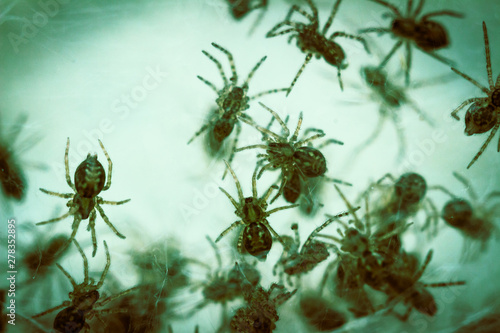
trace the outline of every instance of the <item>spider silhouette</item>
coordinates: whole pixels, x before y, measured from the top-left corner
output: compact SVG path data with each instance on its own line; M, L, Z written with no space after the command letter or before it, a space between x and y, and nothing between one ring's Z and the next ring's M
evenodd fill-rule
M459 120L457 113L467 105L472 104L467 111L465 117L465 133L468 137L474 134L481 134L491 130L491 133L483 145L467 167L468 170L482 154L500 127L500 74L495 83L493 80L490 53L489 41L485 22L483 20L483 29L485 46L486 66L488 78L489 89L485 87L467 75L454 68L450 68L456 73L482 90L488 96L481 98L472 98L465 101L454 110L451 114L455 119ZM497 151L500 152L500 138L499 140Z
M420 0L412 13L413 0L408 0L407 5L406 15L401 12L397 7L383 0L370 0L390 9L392 13L385 14L384 16L393 18L389 28L375 27L360 30L360 33L367 33L375 32L381 34L389 33L394 37L399 39L380 64L379 68L384 67L397 50L404 44L406 52L406 65L405 80L407 87L410 82L410 71L412 60L411 46L413 42L418 49L439 61L450 66L452 62L448 59L433 52L446 47L450 44L446 29L439 23L428 18L438 16L448 16L460 18L464 15L453 11L445 10L428 13L417 19L423 8L425 0Z
M365 40L361 37L340 32L334 32L330 37L326 37L326 33L331 25L340 5L341 0L337 0L327 21L321 32L319 26L318 10L312 0L306 0L312 12L312 15L308 13L296 5L292 6L284 20L273 27L266 35L267 38L274 37L290 33L292 33L288 40L289 44L293 39L297 39L297 46L303 52L307 54L304 62L293 80L287 93L288 96L299 77L313 56L313 55L318 59L322 57L330 64L338 69L337 74L341 90L343 90L343 85L341 77L341 70L345 69L348 65L344 62L345 58L345 54L342 48L338 44L333 41L336 37L344 37L360 41L364 46L366 51L369 53ZM309 20L309 24L299 22L291 21L291 17L295 11ZM281 27L290 27L280 31L278 31Z
M65 153L65 161L66 179L67 183L74 193L59 193L40 188L43 193L67 199L72 199L67 202L69 209L67 213L59 217L38 223L35 225L43 225L60 221L73 214L74 218L72 227L73 231L68 240L67 247L75 237L79 226L82 220L89 219L88 229L91 233L93 248L92 256L95 256L97 249L97 243L95 227L96 211L97 210L105 222L118 237L123 239L127 238L118 231L109 220L100 204L117 205L121 205L131 200L111 201L103 200L98 194L109 189L111 185L112 167L112 163L110 158L101 141L99 143L108 161L108 174L106 178L104 169L102 165L97 159L97 154L93 155L88 154L87 158L77 167L74 178L76 182L73 184L70 177L69 170L68 154L69 154L70 139L68 137Z

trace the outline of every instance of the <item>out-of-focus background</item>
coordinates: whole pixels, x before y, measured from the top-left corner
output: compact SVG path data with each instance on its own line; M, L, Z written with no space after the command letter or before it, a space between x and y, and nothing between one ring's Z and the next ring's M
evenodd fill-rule
M62 193L72 192L65 181L64 156L66 141L70 137L69 161L70 175L89 153L97 153L107 172L107 161L96 139L101 139L113 162L112 187L100 195L106 200L132 199L122 206L102 205L111 222L128 238L121 240L97 217L96 226L99 249L92 259L90 233L86 231L87 221L82 221L76 237L89 258L91 270L97 279L105 263L102 241L106 240L112 256L110 274L124 289L135 285L139 275L131 266L130 254L163 239L174 240L185 255L216 267L215 255L205 236L215 239L235 219L234 208L218 187L224 188L235 198L237 192L231 175L222 180L223 162L206 154L203 134L187 145L188 140L200 129L215 104L216 93L196 78L202 75L219 89L224 85L216 66L200 51L205 50L219 60L229 78L231 70L224 54L210 45L213 41L232 52L241 82L263 55L268 56L249 84L249 96L270 89L288 87L305 58L294 42L287 44L288 35L265 39L265 34L285 17L292 3L309 10L305 1L270 0L266 10L254 10L238 22L231 15L226 0L99 1L23 0L0 2L0 137L7 145L20 127L12 149L27 181L26 196L20 203L3 197L1 205L2 254L6 248L7 219L16 219L18 263L36 241L60 233L70 234L72 217L55 224L34 227L34 223L60 216L67 211L66 200L41 193L39 187ZM410 79L422 86L407 91L410 97L433 122L431 127L407 105L397 111L407 144L403 158L398 160L398 137L390 119L377 139L356 156L352 154L377 125L380 105L360 76L361 66L377 65L395 42L391 36L364 35L373 53L368 55L359 42L344 38L335 39L345 51L348 66L342 73L344 92L339 89L337 69L313 57L287 99L282 92L257 99L276 111L294 129L300 112L304 114L303 126L324 129L326 137L343 141L345 145L329 145L322 150L328 162L327 176L353 183L353 187L341 187L345 195L353 201L372 182L391 172L396 178L409 171L421 173L429 186L442 185L462 198L467 195L463 185L452 176L454 170L466 177L483 200L485 194L500 189L500 154L496 153L498 134L472 168L465 168L489 135L464 136L464 109L457 122L449 114L466 99L485 96L478 88L452 72L449 67L414 48ZM439 234L430 240L416 229L405 234L405 249L424 255L432 248L435 255L423 278L430 282L465 280L467 286L431 291L445 300L434 318L418 314L405 324L390 316L373 316L349 324L345 331L363 331L451 332L461 325L491 311L493 295L499 295L498 242L493 238L485 252L472 262L460 263L463 236L440 222ZM487 86L482 21L488 26L494 80L500 71L500 4L493 0L464 1L426 1L423 13L448 9L465 14L463 19L446 16L434 18L446 27L452 44L437 53L452 60L458 69ZM54 271L54 278L30 282L29 289L20 272L17 282L17 326L8 326L8 332L20 331L24 318L64 302L71 288L60 272ZM389 25L388 9L368 0L343 0L330 30L358 34L359 29ZM313 218L292 210L274 213L268 221L279 234L291 235L290 224L298 221L302 241L330 215L347 209L330 183L320 197L324 205ZM191 332L197 323L201 332L214 332L220 324L220 305L209 305L189 319L165 318L176 332ZM237 153L232 164L246 196L251 193L251 177L259 149ZM276 332L308 330L297 312L297 300L292 298L280 308ZM257 264L266 288L278 278L271 271L283 248L276 242L266 262ZM72 245L69 254L59 262L79 282L83 278L82 259ZM225 268L234 264L236 230L218 242ZM386 67L403 84L404 51L401 47ZM243 124L238 147L259 143L261 136L253 127ZM247 113L261 126L267 125L271 115L253 100ZM199 302L203 295L186 291L178 297L180 312ZM326 262L302 280L303 291L316 286L326 267ZM256 184L260 195L278 178L278 172L266 172ZM326 21L334 1L317 1L321 26ZM437 191L429 194L440 210L447 197ZM52 279L63 281L58 291L44 292ZM203 280L206 272L199 268L192 280ZM391 1L403 10L407 1ZM270 209L287 204L281 198ZM236 302L228 311L234 311L240 306ZM307 22L299 14L292 19ZM52 328L46 319L42 326ZM90 325L101 325L95 318ZM2 268L7 255L1 257ZM0 286L7 287L5 278Z

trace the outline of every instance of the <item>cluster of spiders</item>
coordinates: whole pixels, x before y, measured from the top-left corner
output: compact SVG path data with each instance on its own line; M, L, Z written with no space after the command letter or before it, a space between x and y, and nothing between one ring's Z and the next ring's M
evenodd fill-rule
M287 35L305 55L305 59L288 86L248 95L252 78L268 57L260 57L243 82L239 81L234 58L229 50L215 42L211 45L227 59L230 67L229 76L218 58L205 50L201 51L217 68L223 83L221 88L202 76L197 78L216 93L216 97L206 121L189 139L188 145L204 133L207 153L224 161L223 179L229 172L236 187L236 196L224 186L219 188L234 208L236 219L224 229L206 237L215 254L216 267L196 258L185 256L173 240L151 244L131 254L138 281L135 287L124 290L109 272L111 261L107 242L103 241L106 260L105 268L97 282L92 278L87 257L76 238L82 222L87 220L92 242L92 257L96 256L98 248L96 225L99 216L117 237L127 239L110 220L101 205L121 206L131 200L109 201L99 195L111 187L112 161L102 142L98 141L108 163L107 171L94 155L89 154L78 166L72 179L69 164L70 138L66 143L64 158L66 182L73 192L61 193L39 188L42 193L68 200L65 214L35 224L41 226L72 219L70 235L44 236L24 254L23 264L27 269L26 286L57 273L56 266L71 283L72 290L64 303L29 316L34 323L45 325L44 318L57 311L51 325L58 332L120 331L127 332L173 332L172 321L189 318L213 305L222 308L217 332L271 332L277 328L282 306L294 306L307 330L328 331L337 329L356 319L380 313L393 316L406 323L413 309L422 316L435 317L440 309L430 288L447 287L458 288L468 283L460 278L439 282L424 282L427 269L432 266L433 249L420 253L408 251L404 240L409 231L433 239L442 228L452 228L464 237L461 262L474 261L500 233L495 221L500 217L498 201L500 190L493 190L482 200L465 176L457 172L452 174L463 186L467 199L439 184L429 186L423 176L415 172L407 172L397 176L388 173L368 186L352 204L342 192L342 186L355 188L359 185L327 175L336 171L325 147L344 146L344 142L330 137L319 127L302 127L308 120L308 110L282 117L272 108L260 102L258 110L270 117L267 125L259 124L251 102L264 96L283 92L286 96L301 89L299 79L312 58L321 59L335 68L340 91L348 90L340 74L348 68L348 54L337 41L339 37L351 39L362 46L364 56L370 56L373 49L368 36L388 34L397 41L376 64L361 67L361 79L380 103L379 120L373 131L353 153L358 155L377 138L387 118L396 125L400 159L405 153L405 135L398 122L401 108L409 106L431 127L435 123L409 95L407 89L419 86L410 80L413 47L450 67L454 72L480 89L487 96L467 99L450 113L457 121L459 111L469 105L465 118L465 135L491 133L468 165L467 170L480 158L500 127L500 75L494 82L487 28L483 21L488 88L455 68L453 62L437 52L451 44L445 26L433 18L444 16L460 19L464 15L447 9L423 14L425 0L407 0L405 11L388 1L368 0L389 10L390 24L386 27L370 27L359 30L359 35L329 30L341 7L342 0L335 0L324 25L320 25L320 12L314 0L307 0L301 5L293 4L283 19L268 30L264 37L271 38ZM21 201L27 191L26 179L10 147L20 133L16 127L7 144L0 139L0 180L5 196ZM330 202L324 202L322 191L336 191L346 210L326 217L315 228L294 219L285 225L292 234L280 234L274 213L299 211L313 219ZM268 8L268 0L227 0L234 19L240 20L253 11L260 11L252 33ZM244 195L242 175L238 177L232 166L242 151L256 152L249 196ZM83 260L84 278L80 285L58 262L68 255L73 243ZM399 70L405 74L403 84L389 70L389 64L402 46L405 51L404 64ZM228 245L236 254L228 261L223 259L219 246L237 231L236 241ZM262 139L239 147L242 128L247 126ZM197 293L202 298L182 312L182 297ZM270 173L278 178L260 195L258 189ZM323 268L322 280L313 286L304 282ZM440 210L432 196L446 195L447 200ZM264 272L259 266L272 259L272 271ZM300 230L312 229L305 242L301 243ZM289 204L271 206L282 198ZM204 269L202 278L195 277L198 268ZM263 277L270 277L274 281L267 286ZM196 322L189 329L199 330ZM281 251L281 255L273 256L272 252Z

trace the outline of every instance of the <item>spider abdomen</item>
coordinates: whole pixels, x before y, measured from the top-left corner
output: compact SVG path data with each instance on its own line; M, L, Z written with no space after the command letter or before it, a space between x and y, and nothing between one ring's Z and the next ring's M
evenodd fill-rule
M500 107L500 88L496 88L498 89L493 90L491 97L491 104L498 108ZM500 82L500 75L499 78L498 77L497 82Z
M408 206L419 203L424 197L426 193L426 182L424 178L420 175L415 173L404 173L398 180L395 185L395 193L399 200L401 204L401 208L408 208Z
M54 321L53 328L59 332L66 333L76 333L80 332L83 328L85 324L85 317L83 311L78 310L76 307L72 306L64 309L59 312L56 317Z
M75 172L75 186L77 191L82 197L87 198L92 198L99 194L103 188L105 183L105 173L104 169L102 165L97 159L97 155L92 156L88 154L87 158L78 166Z
M321 176L326 172L326 160L322 153L318 150L314 148L310 147L300 147L295 151L294 156L293 154L295 163L305 176L311 178Z
M251 223L244 229L243 236L243 241L244 247L249 254L255 257L260 260L265 260L272 246L272 238L271 234L265 225L261 223Z
M497 121L497 116L494 107L490 104L485 105L474 102L469 108L466 113L465 118L465 134L469 136L475 134L479 134L487 132L493 128Z
M415 40L418 47L427 52L443 48L449 46L449 39L446 31L444 27L440 24L434 21L426 20L421 22L417 27L417 34Z

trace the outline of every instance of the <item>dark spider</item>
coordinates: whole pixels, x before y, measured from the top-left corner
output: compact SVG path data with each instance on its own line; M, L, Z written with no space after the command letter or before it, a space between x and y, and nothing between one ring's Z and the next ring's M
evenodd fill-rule
M264 134L264 139L269 143L248 146L236 149L236 152L248 149L261 148L266 150L266 154L260 154L257 156L269 162L260 169L258 176L259 180L265 170L270 169L281 169L281 184L278 192L271 202L272 203L284 192L286 200L293 203L298 199L301 191L301 180L323 176L327 169L325 157L319 150L308 145L312 141L324 137L325 133L321 130L317 129L311 129L309 130L318 133L306 139L298 140L298 136L303 118L301 111L297 126L293 135L289 138L290 132L285 122L282 121L278 114L260 102L259 104L270 112L282 127L282 134L279 135L250 121L244 120L243 121L253 126ZM329 139L324 145L332 143L343 145L343 143L333 139ZM331 179L333 181L343 183L342 181Z
M207 239L215 252L217 263L217 267L215 272L209 271L206 281L199 284L195 284L192 289L196 289L201 286L204 299L186 316L190 317L193 314L211 303L217 303L222 305L221 320L221 325L216 332L222 332L228 327L227 314L227 303L243 296L243 286L249 283L252 288L258 285L261 277L259 271L253 266L245 262L239 264L235 264L230 270L223 270L222 261L219 249L213 241L207 235Z
M99 281L96 285L93 278L89 278L89 268L87 258L76 240L72 240L83 258L84 268L84 280L81 284L77 284L68 272L58 264L55 264L69 280L73 287L73 291L69 293L69 301L65 301L60 305L33 316L31 318L38 318L59 309L64 308L63 310L59 311L54 320L53 328L59 332L68 333L77 333L81 331L88 332L90 328L86 321L92 320L94 316L102 320L101 314L108 314L122 312L126 312L126 309L111 309L95 310L100 307L128 293L135 288L131 288L116 295L99 300L100 294L98 290L102 287L110 266L110 254L105 240L104 244L106 255L106 265Z
M246 79L241 86L237 85L238 79L232 54L222 47L215 43L211 44L225 54L228 58L231 67L232 77L228 80L223 70L221 63L205 50L201 52L214 62L218 69L224 82L224 87L219 91L214 84L200 76L196 76L204 83L215 91L218 96L216 103L218 107L213 113L210 118L194 135L188 142L189 145L197 136L209 129L209 135L213 137L210 141L214 141L220 143L231 134L236 125L237 131L229 159L229 164L233 160L234 154L240 131L239 119L251 120L251 117L244 113L249 107L249 101L264 95L288 90L288 88L270 90L262 92L251 97L246 96L249 88L248 84L256 71L268 56L264 56L253 68ZM226 168L223 178L225 177L227 170Z
M296 5L292 6L284 20L273 27L266 35L267 38L274 37L290 33L292 33L288 40L289 44L295 38L297 41L297 45L303 53L307 54L304 62L292 82L287 95L289 94L305 67L314 55L318 59L324 57L325 61L338 69L338 77L341 90L343 90L343 84L341 78L341 70L345 69L348 65L344 62L345 58L345 54L342 48L338 44L333 41L336 37L344 37L360 41L364 46L366 51L369 53L365 40L361 37L340 32L335 32L327 39L326 34L332 23L341 1L337 0L325 25L320 32L319 24L318 11L312 0L306 0L312 12L312 15L308 13ZM309 20L309 24L299 22L291 21L291 17L294 12L297 12ZM285 26L291 27L284 30L276 31Z
M241 19L250 12L256 9L260 8L267 7L267 0L227 0L232 14L235 19Z
M491 130L491 133L479 151L468 165L467 169L471 167L484 151L500 127L500 74L497 79L495 84L493 80L490 53L489 41L485 22L483 20L483 28L485 45L486 65L489 86L489 90L470 77L454 68L451 68L453 71L482 90L488 96L481 98L472 98L465 101L450 114L456 119L459 120L457 113L468 104L472 104L467 111L465 117L465 133L468 137L474 134L481 134ZM500 139L499 141L497 151L500 151Z
M261 260L265 260L272 246L272 237L270 233L282 243L281 238L268 223L267 217L276 212L282 210L297 207L297 204L275 208L267 212L267 201L271 193L275 186L271 186L263 196L259 198L256 185L256 176L257 168L254 172L252 178L252 196L245 198L242 191L241 186L234 172L231 168L227 161L225 161L227 168L233 176L237 189L239 202L232 198L223 188L218 187L228 198L236 209L235 214L241 219L233 223L219 235L215 241L216 243L234 228L240 225L246 226L240 233L237 244L237 248L240 253L244 253L244 250Z
M460 231L464 237L464 244L462 250L462 260L469 259L475 259L477 252L470 248L477 241L481 246L481 251L485 250L488 242L494 234L500 237L500 231L494 222L495 217L500 217L500 208L497 203L490 205L491 201L500 197L500 191L493 191L487 194L483 202L479 202L478 196L471 184L467 179L454 171L453 176L464 185L470 199L468 200L458 197L442 186L435 186L431 189L437 189L442 191L451 197L451 200L447 201L442 210L441 216L448 225Z
M406 16L402 14L398 8L388 2L380 0L370 0L391 9L393 15L388 13L384 15L392 18L392 22L390 28L382 28L378 27L362 29L360 33L371 32L376 32L380 34L390 33L399 40L390 51L380 64L379 68L384 67L390 59L401 46L405 43L406 55L406 65L405 82L408 87L410 80L410 71L412 59L411 50L411 42L414 42L420 50L441 62L450 65L451 61L433 52L449 45L449 39L445 28L439 23L428 18L445 15L460 18L464 16L462 14L447 10L433 12L423 15L419 20L417 17L420 13L424 5L425 0L420 0L414 12L412 14L413 0L408 0L407 7Z
M72 199L67 202L69 209L67 213L59 217L38 223L35 225L43 225L60 221L73 214L74 218L72 227L73 231L67 242L67 247L71 242L77 233L80 222L88 218L89 222L88 228L91 232L93 247L93 251L92 256L95 256L97 248L96 231L95 233L96 208L99 213L105 222L118 237L125 239L125 236L119 233L115 227L111 223L101 207L100 204L121 205L131 200L129 199L118 201L107 201L102 199L98 194L109 189L111 185L112 167L112 163L110 158L101 141L99 143L108 161L108 172L107 179L102 165L97 159L97 154L93 155L88 154L87 158L77 167L74 178L75 184L72 183L70 176L68 158L70 141L68 137L65 153L65 161L66 179L67 183L74 193L59 193L40 188L41 191L47 194L67 199Z
M300 240L298 230L298 226L295 222L291 228L294 232L294 239L287 236L281 236L286 245L279 261L273 266L273 275L276 275L278 267L282 267L282 273L280 271L280 280L282 280L282 274L287 274L288 284L293 285L291 281L292 276L299 276L312 270L320 263L327 259L330 254L328 250L330 248L336 248L335 245L315 240L314 237L322 230L332 222L334 218L339 218L348 215L350 212L343 212L331 218L315 229L309 236L299 252Z
M336 309L330 301L323 297L314 293L308 293L304 295L304 292L300 298L300 302L299 302L301 313L307 323L315 328L318 332L332 331L346 324L348 320L344 314Z

